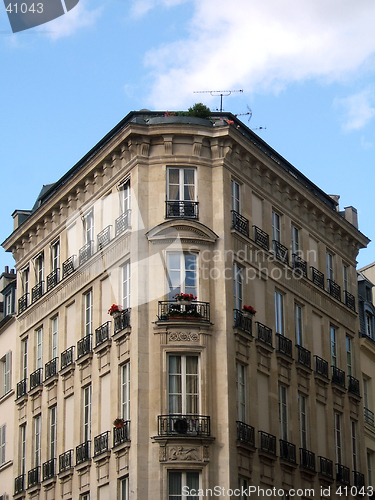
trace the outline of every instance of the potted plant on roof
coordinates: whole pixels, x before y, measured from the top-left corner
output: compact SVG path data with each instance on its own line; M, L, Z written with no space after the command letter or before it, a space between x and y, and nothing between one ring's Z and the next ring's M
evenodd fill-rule
M192 301L197 299L197 297L192 294L179 293L174 296L174 297L179 305L190 305Z
M115 319L120 316L122 310L122 306L120 305L112 304L112 305L108 311L108 315L109 314Z
M242 311L244 317L248 318L252 318L255 314L257 312L252 306L248 306L244 305Z

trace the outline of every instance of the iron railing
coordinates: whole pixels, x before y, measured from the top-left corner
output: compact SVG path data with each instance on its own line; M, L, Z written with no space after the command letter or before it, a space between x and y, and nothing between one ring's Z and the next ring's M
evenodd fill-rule
M98 346L103 343L107 340L109 339L109 332L111 323L110 320L99 327L95 330L96 340L96 346Z
M332 377L331 379L332 383L334 383L344 388L346 387L345 382L345 372L335 366L331 366L332 373Z
M270 434L263 431L258 431L259 437L259 449L260 451L268 453L274 456L276 456L276 436Z
M98 233L97 238L97 247L98 251L102 250L104 247L110 243L111 239L110 237L111 225L109 225L100 232Z
M318 457L319 461L319 470L320 474L333 479L333 461L324 457L320 456Z
M86 441L76 447L76 465L78 465L90 459L91 457L90 455L91 441Z
M311 471L315 472L315 454L312 452L306 449L302 448L300 448L300 466Z
M365 483L364 474L357 471L353 471L353 482L354 486L360 490L361 489L365 487Z
M348 375L348 391L358 396L360 396L360 385L359 380L350 375Z
M56 475L56 460L55 458L43 463L42 467L43 481L44 481L53 477Z
M311 352L300 345L296 345L296 351L297 359L296 361L300 364L308 368L311 368Z
M356 308L355 307L355 298L352 294L345 290L344 293L345 301L345 305L349 308L355 312Z
M116 237L130 227L130 213L131 213L130 209L129 209L119 216L115 221L115 237Z
M311 279L313 283L319 287L324 290L324 274L314 267L312 266L310 267L311 271Z
M159 321L187 320L188 321L203 321L210 322L210 303L198 301L194 301L186 305L179 304L175 301L158 301L158 317Z
M84 337L77 342L77 360L84 356L92 351L92 335L90 334Z
M328 292L329 292L331 296L340 301L341 301L341 289L339 285L334 281L331 279L329 279L327 280L328 284Z
M292 254L292 259L293 269L299 273L303 277L307 278L307 262L300 257L300 256L296 254Z
M111 432L107 431L99 435L94 438L94 456L97 456L104 452L109 450L109 435L110 433Z
M74 261L76 256L74 255L73 255L67 259L62 265L62 277L63 279L70 275L74 272L75 268L74 267Z
M374 416L374 412L373 412L369 409L365 407L364 410L364 416L365 422L373 426L374 426L374 420L375 422Z
M314 355L315 361L315 372L327 378L329 378L329 374L328 369L329 366L327 361L316 355Z
M28 293L26 293L18 299L18 314L20 314L26 310L28 306Z
M183 201L166 201L166 213L165 218L168 219L180 218L185 219L199 219L199 202L193 201Z
M273 240L273 249L276 259L287 265L289 264L289 253L288 248L283 245L278 241L277 240Z
M237 309L234 309L234 327L239 328L249 334L252 335L252 318L247 316L241 311Z
M21 475L15 478L14 491L14 495L16 495L24 491L25 487L25 474L21 474Z
M90 259L94 252L94 242L95 241L91 240L83 246L79 251L79 265L81 265L88 261Z
M237 441L253 447L255 446L255 432L254 427L251 426L240 421L236 421L237 427Z
M40 467L38 466L28 471L28 488L30 488L40 483Z
M40 368L31 373L30 376L30 384L29 389L30 391L39 386L42 385L43 381L43 375L42 377L43 371L43 370L44 369Z
M130 307L129 309L125 309L113 315L114 321L114 334L115 334L125 329L130 327Z
M73 450L71 449L59 455L59 473L64 472L72 468L73 466Z
M158 415L158 436L167 436L208 437L211 435L210 430L210 416L192 415L170 414L171 415Z
M342 465L343 464L336 463L336 481L337 481L343 484L349 485L350 483L350 470L349 468Z
M232 217L232 224L231 228L236 230L240 233L247 237L249 237L249 223L248 219L247 219L237 212L233 210L231 211Z
M74 346L71 346L71 347L67 349L61 353L61 370L74 363Z
M27 378L24 379L18 383L17 384L16 392L17 392L16 398L18 399L27 394Z
M113 447L115 447L126 442L130 442L130 421L124 421L124 425L121 427L115 427L113 430Z
M44 292L44 281L40 281L39 283L35 285L32 289L32 303L33 303L40 299L42 296Z
M283 335L276 333L277 343L277 351L290 357L292 357L292 349L293 349L292 345L292 341Z
M45 364L45 380L47 380L52 377L58 373L58 358L56 357Z
M53 270L47 277L47 292L54 288L58 283L59 282L60 270L58 267L57 269Z
M292 463L296 463L296 447L294 444L282 439L279 440L280 448L280 459L282 459Z
M253 232L254 238L253 238L256 244L257 244L262 248L268 251L269 249L269 235L257 226L253 225Z
M257 338L263 342L271 346L272 348L272 329L263 324L259 322L256 322L257 328Z

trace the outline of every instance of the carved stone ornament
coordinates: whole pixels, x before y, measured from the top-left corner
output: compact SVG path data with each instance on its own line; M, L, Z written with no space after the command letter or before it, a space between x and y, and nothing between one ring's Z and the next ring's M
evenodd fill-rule
M169 341L174 342L180 341L183 342L198 342L199 340L199 333L195 332L170 332L169 335Z
M174 447L169 448L168 460L173 461L200 461L200 452L199 448L195 447L174 446Z

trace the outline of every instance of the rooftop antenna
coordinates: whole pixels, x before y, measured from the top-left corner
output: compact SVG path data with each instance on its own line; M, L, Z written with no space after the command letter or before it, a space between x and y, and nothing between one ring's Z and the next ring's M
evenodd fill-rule
M241 90L220 90L200 91L194 91L194 93L209 93L213 96L220 96L220 110L218 111L222 112L223 110L223 97L231 95L231 93L238 92L243 92L242 88Z
M251 108L247 105L248 112L244 113L239 113L235 114L236 117L241 116L249 116L248 121L249 123L252 117L252 112Z

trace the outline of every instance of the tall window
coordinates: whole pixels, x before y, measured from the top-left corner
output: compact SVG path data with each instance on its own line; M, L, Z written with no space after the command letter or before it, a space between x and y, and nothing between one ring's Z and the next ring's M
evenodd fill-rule
M299 255L299 229L293 225L291 227L291 245L292 255Z
M59 240L56 240L51 246L51 258L52 270L55 271L60 268L60 244Z
M168 376L169 414L180 414L193 415L199 414L199 365L198 356L194 355L170 355L168 358Z
M298 416L299 420L300 442L300 447L306 449L307 449L307 398L299 392L298 395Z
M4 317L11 315L14 311L13 302L13 293L11 289L9 292L4 295Z
M272 237L273 241L281 242L281 232L280 219L280 215L272 210Z
M170 300L178 293L194 294L192 295L197 297L197 257L195 254L173 253L172 252L167 255L168 274L169 296Z
M22 281L22 288L23 294L28 294L29 292L29 266L22 271L21 279Z
M246 378L245 375L246 371L246 367L240 363L236 363L236 392L237 414L237 420L241 422L246 422L246 387L245 382Z
M124 364L121 368L121 413L122 417L125 421L130 420L130 362Z
M199 486L199 482L200 477L199 472L192 472L169 471L168 476L168 500L179 500L184 498L188 498L192 500L199 500L199 496L188 495L187 493L194 489L198 494Z
M327 282L330 280L334 280L333 258L333 255L329 252L327 250L326 255L326 270Z
M40 282L44 281L44 254L42 253L35 258L35 264L36 282L38 283L42 283Z
M233 266L233 276L234 298L234 305L235 309L242 310L243 302L243 268L241 267L236 263L234 263Z
M277 291L275 291L275 327L276 333L278 333L282 335L284 335L284 295Z
M352 339L348 336L346 336L346 344L347 364L347 372L349 376L352 376L353 375L352 370Z
M240 204L240 186L236 181L232 180L231 181L231 202L232 210L237 211L235 212L240 213L241 209Z
M348 291L348 266L344 265L343 265L343 288L344 292Z
M83 390L83 442L91 441L91 384Z
M369 451L367 451L367 473L368 485L372 485L372 456L374 454Z
M129 498L129 478L127 477L123 479L122 478L120 485L120 500L128 500Z
M342 433L341 424L341 416L338 412L334 412L334 426L335 448L335 455L336 463L342 464L342 438L341 431Z
M126 213L131 207L131 202L130 204L131 198L130 183L130 179L126 181L119 187L121 187L120 194L120 205L121 211L122 213Z
M130 281L131 277L130 274L131 270L130 266L130 262L127 262L122 268L122 304L124 309L130 308Z
M0 394L0 397L8 393L11 389L11 365L12 355L11 351L8 351L5 355L0 361L1 373L1 378L2 386Z
M86 244L92 241L94 241L94 215L92 209L90 212L86 214L83 218L84 239L84 244Z
M337 367L337 345L336 334L336 330L332 325L330 328L331 349L331 365L335 367Z
M195 180L196 170L189 168L168 168L168 201L195 201L196 199Z
M357 435L356 422L353 420L351 420L351 438L352 458L352 465L353 471L357 471L358 470L357 465Z
M21 341L21 371L22 377L23 379L27 379L28 356L28 338L27 338Z
M90 335L92 334L93 328L93 292L91 289L89 292L84 295L85 318L85 336Z
M295 306L295 326L296 340L296 344L300 346L303 346L303 328L302 311L302 307L297 304Z
M55 406L50 409L49 414L49 458L52 459L56 458L57 442L57 407Z
M279 414L280 434L280 438L284 440L288 440L287 413L287 388L279 383L278 390L278 398Z
M368 380L367 378L363 378L363 400L364 408L370 409L369 403L368 390L369 389L368 384Z
M4 425L0 426L0 466L4 464L6 461L6 424L2 424Z
M238 479L238 487L240 491L240 493L239 500L246 500L248 499L248 495L244 493L248 490L248 480L244 478L240 477Z
M25 424L21 426L20 427L20 453L19 457L20 461L20 473L25 475L26 471L26 424Z
M58 317L56 317L52 319L51 324L51 359L54 359L58 357Z
M374 335L373 320L374 322L373 316L369 311L365 311L365 321L366 335L372 339L374 339Z
M39 467L41 464L41 415L34 417L34 467Z
M43 328L39 328L36 332L36 369L39 369L43 367Z

